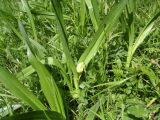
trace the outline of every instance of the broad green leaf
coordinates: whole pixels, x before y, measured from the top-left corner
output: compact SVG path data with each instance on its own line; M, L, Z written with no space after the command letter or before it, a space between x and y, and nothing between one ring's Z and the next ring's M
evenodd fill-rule
M148 116L149 110L146 109L145 106L141 105L132 105L134 106L129 106L127 109L127 113L132 115L138 118L147 118Z
M65 120L62 115L54 111L46 111L48 110L42 111L43 110L39 111L41 110L37 111L36 111L24 113L8 117L5 117L0 120Z
M40 79L41 88L51 108L51 110L53 110L61 114L65 117L65 113L64 109L63 102L60 92L55 82L55 81L52 76L48 71L44 65L38 60L37 59L35 55L35 51L34 50L32 45L31 47L31 43L23 26L21 22L19 20L19 25L20 31L22 35L25 39L26 44L28 48L28 51L27 52L29 60L36 72L37 72Z
M83 63L87 66L89 62L94 56L97 52L99 47L101 44L105 39L104 39L106 35L110 32L111 32L112 29L122 12L127 3L128 0L122 0L116 5L115 5L104 19L99 27L99 28L95 34L94 38L93 39L86 50L84 52L81 56L78 63Z
M8 90L10 90L14 95L22 100L32 107L33 109L37 109L37 110L39 109L44 110L46 109L44 105L39 101L35 95L33 95L33 93L28 90L24 85L20 83L21 82L17 80L15 76L10 73L7 70L0 67L0 82L2 82Z

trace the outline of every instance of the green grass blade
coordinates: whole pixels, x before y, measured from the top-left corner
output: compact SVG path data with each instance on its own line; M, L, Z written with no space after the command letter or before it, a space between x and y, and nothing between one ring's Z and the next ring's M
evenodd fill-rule
M58 31L59 29L58 33L61 38L62 43L64 52L67 59L68 65L68 67L69 65L74 73L75 71L75 66L69 51L67 43L68 40L67 39L66 31L64 25L63 17L59 1L58 0L54 0L53 2L52 0L52 3L56 16L58 24Z
M45 48L36 41L32 40L28 41L27 40L26 42L28 42L28 43L32 49L33 52L34 50L35 55L39 57L39 58L43 58L44 57L46 52ZM9 27L10 29L11 27L11 30L16 34L14 35L18 35L16 36L21 40L25 42L25 39L25 38L22 37L22 36L14 26L7 20L5 20L5 21Z
M134 42L135 33L134 20L134 16L135 2L134 4L135 1L134 0L130 0L128 6L127 5L128 10L127 8L128 18L128 28L129 26L128 31L129 42L128 51L128 56L130 56L132 51L132 47ZM128 65L129 62L129 58L131 57L127 57L126 67L129 67L129 63Z
M16 29L10 21L10 19L16 21L15 17L10 14L9 13L5 11L0 9L0 16L1 18L7 25L17 36L19 39L23 41L23 38Z
M47 57L44 61L44 59L40 61L42 64L46 64L51 66L55 66L60 69L60 71L62 75L64 78L64 79L68 86L71 91L73 90L72 85L70 81L66 72L65 71L65 70L62 65L58 60L53 58L54 57ZM19 80L22 80L26 78L30 75L35 72L35 70L31 65L27 67L23 69L23 70L16 74L16 78Z
M122 85L124 83L127 81L128 81L132 78L136 76L135 74L134 76L132 76L122 80L111 82L109 82L97 85L96 85L92 87L96 87L105 86L110 88Z
M16 74L16 78L19 80L22 80L36 71L34 69L32 66L27 66L29 67L25 68L20 72Z
M93 7L94 13L97 23L98 27L99 26L100 20L100 13L99 4L102 2L95 0L90 0L92 1L92 5Z
M64 109L63 102L60 92L55 82L55 81L52 76L48 71L44 65L39 61L37 59L34 55L35 55L33 48L34 47L30 45L30 41L21 22L19 20L19 25L20 31L22 35L25 39L26 43L28 47L28 52L27 52L29 60L36 72L37 72L40 79L41 88L52 110L53 110L61 114L65 117L65 113Z
M55 82L55 81L51 75L42 63L40 63L33 55L32 57L32 53L31 52L29 58L32 65L38 74L40 79L40 82L43 93L44 91L44 95L45 95L52 110L56 111L64 115L62 116L66 116L65 115L63 103L63 101L59 90Z
M152 26L153 28L154 23L158 18L160 16L160 12L158 13L157 13L145 27L140 34L136 40L134 46L133 45L133 50L132 55L134 53L137 48L144 40L148 34L152 31Z
M153 70L146 67L141 67L141 71L148 76L149 76L150 81L153 86L156 87L160 81L160 79L159 79L157 75L156 77L156 75L153 71Z
M98 50L99 46L100 46L104 39L105 35L109 33L118 19L127 3L128 0L122 0L118 3L120 4L115 5L114 9L113 7L109 14L105 17L98 30L95 34L95 35L89 46L84 52L81 56L78 63L84 63L86 66L89 62L94 56Z
M87 117L86 116L85 120L94 120L94 119L96 115L96 114L93 113L97 113L97 112L100 107L100 104L104 105L103 104L105 103L105 99L104 96L102 96L97 103L92 106L89 110Z
M38 100L36 96L32 95L34 94L32 93L23 85L17 80L15 76L10 73L6 70L0 67L0 81L4 84L7 89L11 91L11 93L15 94L14 95L22 100L32 107L32 108L37 110L39 109L44 110L46 109L44 105Z
M13 26L11 27L15 34L22 40L27 44L31 51L34 55L35 56L39 58L43 58L45 54L46 51L44 47L39 44L38 42L28 38L28 37L23 27L23 26L19 20L18 22L21 33L23 33L23 35L20 34Z
M28 4L26 0L21 0L23 6L28 15L28 17L29 17L32 28L35 41L36 40L37 42L37 35L36 28L34 22L33 17L29 8Z
M86 8L85 4L85 0L81 0L80 3L80 15L79 13L80 19L80 23L82 34L83 32L85 22Z
M96 32L98 29L98 23L96 19L95 12L93 7L92 2L91 0L85 0L87 6L89 11L90 16L93 26Z
M69 79L67 74L65 70L62 65L58 60L51 57L47 57L49 58L46 60L48 60L48 64L51 65L53 65L59 68L62 75L69 88L70 92L71 91L73 90L71 82Z
M150 21L143 29L139 35L134 43L135 44L131 47L133 48L129 50L131 51L127 51L129 52L127 60L127 66L129 67L131 60L137 48L142 44L144 40L152 31L152 29L154 25L154 23L160 15L160 12L156 14Z
M77 93L79 93L78 79L79 79L78 76L78 74L76 70L74 62L70 54L67 43L67 38L66 31L64 26L63 15L61 10L60 1L58 0L51 0L53 7L53 8L55 12L56 17L58 25L58 33L61 39L62 44L63 48L63 50L65 54L67 61L68 69L69 67L72 71L74 75L74 83L76 90Z

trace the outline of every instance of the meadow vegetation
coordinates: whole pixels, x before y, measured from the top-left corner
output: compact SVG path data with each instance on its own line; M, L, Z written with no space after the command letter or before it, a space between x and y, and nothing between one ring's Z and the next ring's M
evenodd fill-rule
M5 120L43 120L133 120L160 120L160 42L160 1L158 0L13 0L0 0L0 119Z

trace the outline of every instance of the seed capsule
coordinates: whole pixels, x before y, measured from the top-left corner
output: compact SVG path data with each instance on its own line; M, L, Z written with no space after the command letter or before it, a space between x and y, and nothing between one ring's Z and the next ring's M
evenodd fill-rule
M85 68L85 64L86 63L82 62L78 64L76 68L76 69L78 73L82 73Z

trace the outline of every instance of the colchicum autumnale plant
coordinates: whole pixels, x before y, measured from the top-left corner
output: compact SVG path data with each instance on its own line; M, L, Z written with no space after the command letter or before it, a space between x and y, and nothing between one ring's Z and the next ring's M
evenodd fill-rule
M153 30L154 25L157 19L160 15L160 11L155 15L141 31L134 42L136 32L135 27L136 18L135 17L135 8L136 2L133 0L116 0L110 5L109 11L107 8L109 7L104 1L90 0L79 0L75 1L71 0L44 0L44 3L41 0L36 2L31 1L21 0L21 2L17 1L16 2L21 5L19 15L13 14L0 8L0 17L5 25L7 25L9 30L23 43L23 47L25 48L29 66L14 74L10 72L3 67L0 67L0 82L16 97L32 108L33 111L9 117L2 118L2 120L18 120L22 117L24 120L31 119L69 120L71 116L68 111L69 108L76 116L77 112L84 113L80 109L90 101L94 100L94 96L98 98L98 102L94 102L89 105L89 109L83 117L78 119L93 120L96 118L103 119L101 120L109 119L113 120L114 118L111 113L105 113L103 106L107 100L107 110L109 110L109 105L110 97L105 97L101 92L109 91L110 89L114 91L114 88L126 83L129 79L134 79L137 75L141 75L136 70L134 75L129 75L132 77L123 76L122 64L120 59L117 60L112 67L112 73L116 76L114 81L97 84L92 88L105 88L95 94L87 101L85 95L85 90L87 86L84 79L88 79L87 74L91 74L90 82L94 80L94 76L89 68L93 63L97 56L96 55L102 54L101 51L103 44L107 46L106 53L111 39L120 37L119 33L114 35L110 38L115 28L118 28L119 23L125 24L124 28L126 31L128 43L127 60L125 63L126 71L130 68L131 61L136 50L145 39ZM45 49L51 44L41 45L41 41L43 43L39 36L43 30L35 26L39 24L44 25L54 35L53 40L59 39L59 48L56 48L56 52L51 55L48 47L48 50ZM73 56L74 50L72 52L71 47L76 47L76 45L70 47L70 39L74 39L69 31L71 27L67 24L73 24L76 35L74 36L80 36L80 38L87 39L88 45L84 48L82 53L78 52L78 56ZM22 84L25 79L33 75L37 77L40 88L40 93L43 99L41 99L31 90L26 85ZM145 67L141 67L140 71L148 76L157 92L159 89L157 87L158 82L156 82L159 78L151 71ZM137 103L137 107L144 112L144 116L137 114L135 115L132 105L128 107L128 114L139 118L143 117L145 118L149 111L143 109L143 105ZM80 101L76 112L66 104L66 96L71 98L74 104L78 104L74 101ZM122 95L119 102L116 107L121 109L121 119L124 119L126 115L122 98ZM74 20L65 15L64 12L69 13L65 6L74 13L73 18L75 18ZM87 33L87 22L93 26L91 32L92 36ZM105 15L99 13L104 6L105 8ZM79 11L77 14L74 8L77 3ZM34 9L40 7L41 7L40 2L43 3L42 10ZM66 24L66 18L73 22ZM39 19L43 19L45 22L40 23ZM58 72L54 74L52 67ZM102 72L103 78L107 74ZM63 60L65 61L59 60L59 55ZM89 92L91 95L94 90ZM102 65L101 69L106 66ZM43 9L49 10L45 12ZM79 19L76 21L77 15ZM26 23L25 17L28 19ZM58 81L60 77L62 81ZM106 58L103 62L106 63ZM126 79L121 79L122 76ZM156 78L156 81L151 80ZM111 98L116 97L111 95ZM60 54L55 53L58 51ZM69 95L64 95L66 93Z

